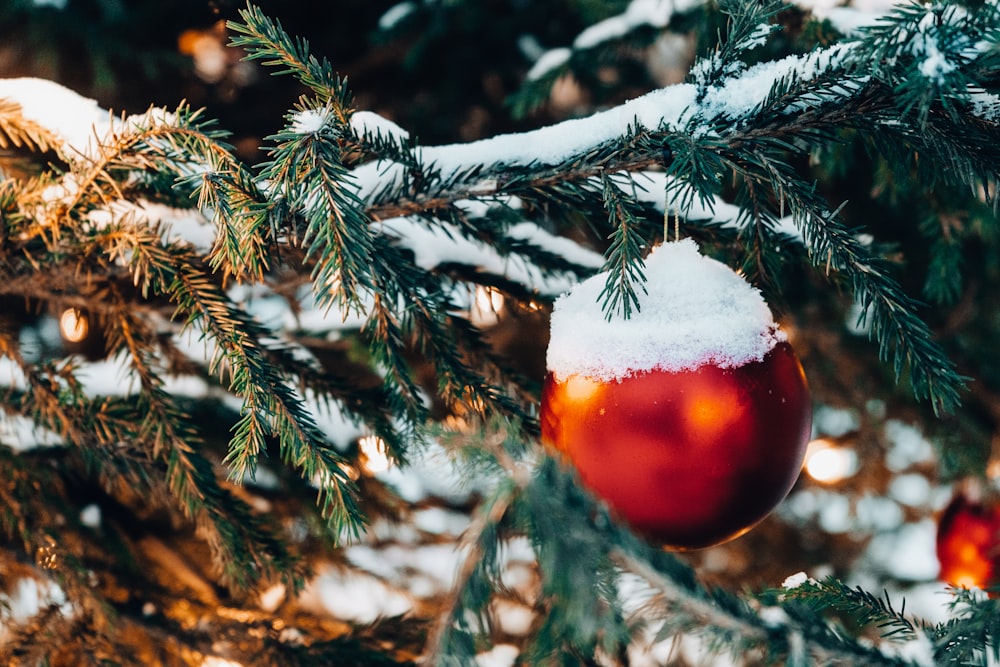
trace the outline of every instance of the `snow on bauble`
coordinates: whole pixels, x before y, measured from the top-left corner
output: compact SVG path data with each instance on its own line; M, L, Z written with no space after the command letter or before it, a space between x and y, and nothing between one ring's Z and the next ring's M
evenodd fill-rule
M730 540L750 530L785 497L798 477L811 427L811 400L802 367L759 292L724 264L701 255L694 241L684 240L656 247L645 260L646 291L639 299L640 310L627 318L605 319L599 298L607 276L599 273L557 300L553 311L541 410L542 440L577 468L583 483L638 532L670 549L702 548Z

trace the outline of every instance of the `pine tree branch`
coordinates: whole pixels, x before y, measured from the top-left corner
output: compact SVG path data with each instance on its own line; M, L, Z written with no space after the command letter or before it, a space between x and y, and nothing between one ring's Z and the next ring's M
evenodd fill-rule
M277 437L283 460L299 469L304 478L319 480L319 501L322 513L335 535L343 529L356 532L360 524L360 514L353 498L353 484L344 471L342 457L335 452L291 388L282 370L271 366L260 340L266 333L244 313L232 305L225 293L198 267L198 258L186 247L164 243L156 236L146 232L137 234L130 252L132 269L142 290L169 295L177 304L177 314L185 316L185 326L196 326L217 343L223 354L210 362L210 373L229 374L229 386L244 402L242 417L235 427L227 461L236 480L252 474L267 435Z
M699 12L707 2L690 2L681 6L666 4L652 7L638 3L629 3L624 12L610 16L588 27L573 40L570 46L549 49L536 58L519 90L506 98L506 104L515 119L522 119L543 106L549 100L554 84L564 77L582 73L589 75L610 62L619 62L632 51L646 47L663 32L673 30L688 17Z
M200 443L192 430L181 428L189 419L176 406L171 396L164 391L161 380L154 370L155 352L150 342L152 332L146 330L145 322L132 316L127 303L119 294L112 292L111 306L117 318L107 329L114 333L110 343L113 349L119 345L127 350L135 375L139 378L140 390L136 405L137 413L141 415L136 434L137 441L152 444L152 458L166 465L166 483L188 518L193 519L206 536L215 561L223 572L222 581L237 590L248 590L260 580L286 578L293 588L298 587L288 567L291 560L283 545L265 530L249 509L220 487L211 464L194 450Z
M918 628L914 621L905 616L905 601L903 610L897 611L893 606L887 592L880 598L858 587L851 588L832 578L819 582L812 580L792 589L783 592L786 599L804 602L819 613L831 608L848 614L863 626L872 625L880 630L883 638L890 638L896 641L910 641L917 637Z
M964 589L955 589L952 607L953 617L939 624L929 631L935 642L935 659L944 664L971 665L988 665L1000 660L1000 603L997 599L985 597L982 593Z
M278 143L269 153L272 159L262 166L262 174L281 195L293 212L301 212L307 222L301 242L307 247L306 259L316 257L312 275L318 301L326 308L338 301L343 315L364 310L363 293L373 287L371 272L373 244L369 220L364 214L355 190L350 185L346 170L341 162L341 151L336 139L335 128L304 132L297 131L293 125L269 139Z
M340 124L346 124L350 114L350 98L343 81L339 77L331 75L332 68L326 59L319 60L309 52L308 42L301 38L293 39L283 30L280 23L269 18L257 7L248 2L247 8L239 12L244 23L229 21L227 27L239 35L232 38L230 46L245 48L248 60L261 60L265 66L278 67L275 74L292 74L308 87L325 102L329 102L333 113L337 114Z
M613 182L613 176L602 173L601 178L605 204L609 217L609 224L612 228L611 243L607 251L604 270L608 272L607 281L599 297L602 301L602 310L609 321L616 315L629 319L633 311L641 311L641 300L637 292L646 293L645 285L644 264L641 256L642 240L638 233L637 215L631 202L634 198L624 199L620 186Z
M93 468L99 473L116 470L137 482L155 489L161 476L177 506L204 531L225 583L237 590L247 590L261 579L285 578L294 589L298 585L291 558L285 548L243 504L219 486L212 465L192 448L197 440L191 431L180 431L186 419L173 404L150 367L148 345L135 338L143 323L130 317L126 308L116 310L122 320L117 330L132 359L141 388L138 398L123 411L115 410L106 400L90 401L82 396L69 368L55 374L59 382L68 382L71 403L66 405L65 389L56 389L35 368L20 359L20 366L29 383L29 390L18 401L26 415L58 434L67 442L86 452L85 459L100 463ZM130 455L126 443L142 443L146 453L138 458ZM116 482L111 476L104 479L113 486Z
M423 660L428 664L445 664L449 660L461 659L462 654L471 659L473 655L462 644L465 637L454 627L457 621L465 626L469 621L461 616L470 611L483 618L484 608L477 609L469 588L473 581L481 580L487 573L489 557L494 554L497 537L497 529L510 507L516 487L509 485L501 485L490 499L482 503L472 523L462 534L459 550L463 552L463 559L455 578L449 597L430 633L425 647Z

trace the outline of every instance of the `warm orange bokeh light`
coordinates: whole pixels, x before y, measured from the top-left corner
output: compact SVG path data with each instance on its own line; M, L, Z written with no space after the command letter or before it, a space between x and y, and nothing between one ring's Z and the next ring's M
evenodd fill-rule
M476 287L469 313L469 321L478 328L489 328L499 323L505 302L504 295L497 289L480 285Z
M74 308L68 308L61 314L59 322L60 332L65 340L72 343L77 343L83 341L87 336L89 332L89 323L87 317L80 311Z
M833 442L820 438L810 442L806 451L804 468L809 477L824 484L835 484L853 476L857 471L858 465L857 452L847 447L839 446Z
M368 435L359 439L358 443L361 455L361 461L366 471L372 474L380 473L389 469L392 465L392 461L388 455L385 442L379 437L372 435Z

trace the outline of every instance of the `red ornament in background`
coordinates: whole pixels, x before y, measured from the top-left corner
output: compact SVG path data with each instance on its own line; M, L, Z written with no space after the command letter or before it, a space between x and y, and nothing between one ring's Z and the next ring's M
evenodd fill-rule
M960 491L954 497L944 511L939 521L936 543L936 551L940 566L939 579L956 587L977 587L983 589L998 585L1000 572L1000 500L995 497L976 499L979 494L970 494Z
M711 546L742 535L763 519L788 494L799 475L811 428L812 402L801 363L772 320L760 294L726 266L700 255L693 243L679 242L646 262L648 298L634 318L607 323L599 312L562 314L558 301L554 313L547 374L541 401L542 441L565 457L578 471L582 482L635 530L668 548L681 550ZM609 357L616 366L613 377L576 368L577 357ZM581 290L589 296L573 301L572 308L583 311L604 278L598 275L597 282ZM694 303L698 290L706 290L707 307ZM593 345L584 339L603 326ZM679 362L672 356L678 348L684 355ZM750 323L741 322L748 312Z

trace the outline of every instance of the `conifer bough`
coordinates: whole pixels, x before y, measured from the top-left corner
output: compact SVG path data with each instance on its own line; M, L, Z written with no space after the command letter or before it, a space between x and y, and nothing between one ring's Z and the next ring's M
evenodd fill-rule
M358 438L372 436L402 465L429 448L455 444L466 470L487 479L463 548L456 586L419 647L429 664L471 664L488 637L494 592L505 591L504 558L514 540L528 538L538 577L531 630L518 650L527 664L620 662L643 637L657 640L698 630L711 645L788 664L981 664L998 657L996 601L957 591L951 620L920 624L885 600L830 578L742 596L704 587L684 563L639 541L536 445L538 380L518 371L469 320L470 296L480 287L499 291L526 310L545 310L566 287L603 269L602 315L613 323L639 311L644 284L642 256L663 235L663 217L681 219L684 231L737 263L751 282L779 294L781 272L802 262L852 292L861 318L893 372L942 415L958 408L964 380L899 282L882 246L845 222L850 210L805 176L804 165L860 143L900 181L934 192L967 188L967 202L993 206L1000 154L1000 7L986 2L909 4L801 54L782 39L778 2L722 2L726 25L718 45L698 58L686 80L583 118L464 144L422 147L394 122L355 108L345 80L252 4L229 27L248 58L296 79L307 89L267 141L265 162L241 163L207 115L186 105L116 118L51 82L0 80L0 144L43 156L37 175L0 182L0 290L6 318L16 305L86 312L105 337L108 358L99 362L30 352L13 330L0 326L0 364L4 418L31 425L38 447L16 454L0 434L0 520L4 565L15 561L58 588L52 607L18 625L5 620L1 655L38 655L34 637L56 636L82 655L137 657L127 637L134 631L195 660L215 650L142 569L151 516L195 528L221 587L203 586L191 612L232 636L265 638L236 654L283 664L322 664L359 656L367 665L405 661L381 654L378 643L284 641L262 625L252 634L230 609L264 584L281 582L294 594L306 581L308 563L293 535L359 536L376 497L397 510L361 471ZM560 74L589 66L639 33L717 17L705 4L635 1L559 54L540 60L514 106L531 110ZM962 269L953 226L924 224L931 273L925 295L941 304L961 292ZM290 516L307 518L288 531L246 502L244 484L258 483L273 472ZM70 511L79 487L100 497L115 517L95 531ZM128 580L146 583L163 613L139 614ZM221 414L231 426L220 452L210 431ZM647 595L639 610L628 595L638 584ZM876 628L877 644L846 628ZM403 11L416 21L434 2ZM598 231L568 230L583 217ZM114 386L92 380L111 371Z

